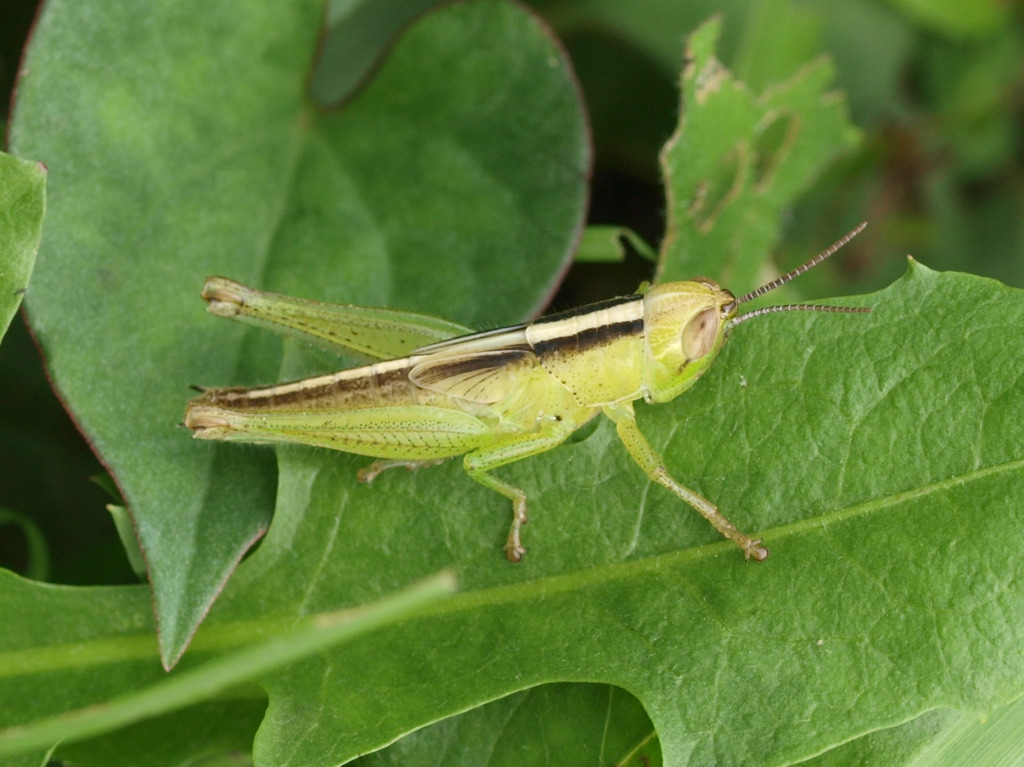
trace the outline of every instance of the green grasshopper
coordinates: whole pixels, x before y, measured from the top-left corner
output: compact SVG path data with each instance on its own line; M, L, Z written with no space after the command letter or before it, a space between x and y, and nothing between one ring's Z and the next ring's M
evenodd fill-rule
M474 480L512 500L513 519L504 550L513 563L522 559L521 527L527 522L527 500L524 491L492 475L493 469L554 448L602 411L615 423L619 438L646 475L696 509L725 537L738 545L748 559L765 560L769 550L739 530L709 501L675 480L636 424L632 402L666 403L690 388L709 367L734 327L755 317L782 311L867 312L871 309L804 304L773 305L739 315L739 306L785 284L832 255L865 227L863 223L814 259L739 298L707 278L656 285L639 294L601 302L520 325L477 333L451 322L412 313L319 303L256 291L226 278L208 277L201 293L212 313L273 328L325 347L379 360L365 366L263 388L207 388L188 405L184 423L200 439L303 443L383 459L360 471L360 479L369 482L385 469L397 466L412 468L464 454L464 469Z

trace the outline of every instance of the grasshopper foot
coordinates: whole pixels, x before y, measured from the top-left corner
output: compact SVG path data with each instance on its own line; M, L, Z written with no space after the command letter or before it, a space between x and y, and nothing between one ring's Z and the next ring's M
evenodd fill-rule
M743 550L744 554L746 560L754 559L756 561L764 561L769 555L769 550L765 547L761 545L762 539L751 539L743 536L742 540L736 541Z
M515 563L520 562L526 551L521 542L520 533L521 527L529 521L526 509L526 497L522 495L513 501L513 521L509 531L507 542L503 548L509 561Z
M503 548L506 554L506 558L512 563L517 563L521 561L523 556L526 552L526 550L517 538L514 542L511 535L510 536L509 541Z

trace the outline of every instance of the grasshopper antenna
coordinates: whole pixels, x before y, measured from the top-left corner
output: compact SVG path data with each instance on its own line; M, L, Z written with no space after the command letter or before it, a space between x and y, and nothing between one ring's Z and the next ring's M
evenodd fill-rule
M751 301L791 281L833 255L866 227L868 223L864 222L816 256L788 273L757 288L738 299L739 304ZM736 317L731 323L733 327L752 318L768 314L786 311L813 311L833 313L869 313L872 309L865 307L850 307L809 304L788 304L764 307Z

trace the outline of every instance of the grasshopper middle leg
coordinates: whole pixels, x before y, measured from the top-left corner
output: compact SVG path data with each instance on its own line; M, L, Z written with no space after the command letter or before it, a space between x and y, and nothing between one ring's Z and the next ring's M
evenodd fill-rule
M538 432L513 436L468 453L464 459L465 470L476 481L510 499L513 505L513 519L504 550L509 561L519 563L526 551L521 542L520 533L521 527L528 522L526 495L524 491L490 474L491 470L524 458L544 452L557 446L577 428L564 422L552 420Z

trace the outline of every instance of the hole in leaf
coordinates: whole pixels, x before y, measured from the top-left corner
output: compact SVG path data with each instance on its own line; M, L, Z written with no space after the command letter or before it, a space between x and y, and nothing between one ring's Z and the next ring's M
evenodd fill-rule
M764 191L772 182L778 170L784 162L789 153L794 140L799 131L798 117L792 113L778 111L769 115L763 127L758 133L753 146L754 189L759 192Z
M707 232L712 228L720 215L742 190L746 177L750 151L746 143L737 143L725 155L720 163L708 177L701 182L690 208L693 217L700 231Z

